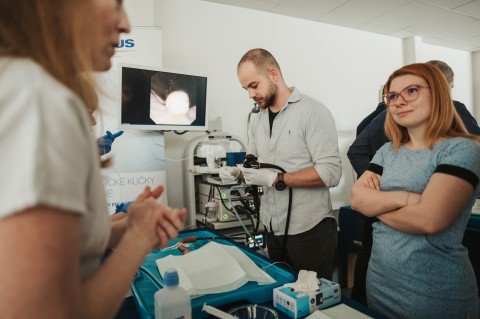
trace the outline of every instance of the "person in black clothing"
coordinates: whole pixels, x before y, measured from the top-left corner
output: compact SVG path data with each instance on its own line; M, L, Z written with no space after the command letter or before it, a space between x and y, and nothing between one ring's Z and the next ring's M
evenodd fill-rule
M371 113L365 118L363 119L357 127L356 134L357 137L371 122L374 119L380 114L384 111L386 110L386 106L385 102L381 101L382 102L379 102L375 110Z
M372 243L372 235L368 236L364 236L361 247L357 255L354 273L354 285L351 292L351 298L360 302L366 305L366 293L365 280ZM357 127L356 136L357 137L361 134L377 116L383 112L385 115L386 106L385 102L381 101L377 105L376 109L363 119ZM376 219L362 216L364 220L363 227L363 234L370 234L373 232L372 223ZM368 162L373 158L373 154L369 158Z
M360 125L364 124L368 117L357 127L357 138L350 147L347 154L351 164L358 176L360 176L364 173L377 150L389 141L385 135L384 126L386 115L385 109L376 117L359 133ZM366 275L372 247L372 224L377 220L376 218L364 217L362 246L357 255L355 266L353 287L351 293L351 298L366 305ZM470 134L480 135L480 128L474 118L463 103L457 101L453 101L454 106ZM445 76L452 89L453 87L454 75L453 71L444 61L432 60L427 62L434 65L440 69Z

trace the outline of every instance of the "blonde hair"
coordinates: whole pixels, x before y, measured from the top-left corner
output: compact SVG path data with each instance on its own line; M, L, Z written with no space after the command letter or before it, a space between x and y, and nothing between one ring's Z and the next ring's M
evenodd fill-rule
M429 148L432 148L438 139L444 137L465 137L478 140L480 139L476 136L469 134L454 107L451 95L449 84L441 71L434 65L427 63L418 63L405 66L392 73L385 84L384 93L387 94L390 90L391 82L396 78L405 75L414 75L423 78L426 82L431 94L431 114L427 124L426 135L426 141ZM400 145L407 143L410 139L407 129L395 122L391 113L387 111L385 126L385 132L387 137L392 141L394 150L398 149Z
M29 58L40 65L55 78L79 96L84 103L90 114L97 109L98 101L92 76L94 56L98 47L97 43L100 39L94 35L99 34L97 24L89 22L88 18L95 10L93 0L17 0L13 3L9 1L0 1L0 57L8 56Z

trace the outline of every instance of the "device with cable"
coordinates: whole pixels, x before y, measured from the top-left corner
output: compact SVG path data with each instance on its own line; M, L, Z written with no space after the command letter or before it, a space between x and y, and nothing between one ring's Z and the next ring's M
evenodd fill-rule
M189 142L186 151L186 155L190 160L185 163L185 194L190 214L187 224L215 229L225 235L242 233L243 238L238 241L257 250L265 247L264 234L264 229L259 216L261 197L263 193L263 187L241 184L234 180L229 183L222 181L219 177L219 169L229 163L243 163L246 152L246 148L239 138L223 133L216 133L196 138Z
M282 168L274 164L264 163L259 162L257 157L252 154L248 154L245 158L243 165L246 168L251 168L258 169L265 168L276 169L280 171L279 175L279 179L275 185L275 187L278 191L282 191L287 187L283 179L283 174L287 172ZM292 188L289 188L289 197L287 213L287 217L285 229L283 238L282 253L282 259L284 258L287 241L289 226L291 215L292 200L293 196Z
M244 152L246 148L245 145L240 138L231 135L223 132L215 132L200 136L189 141L185 150L185 156L188 160L183 162L185 171L184 178L184 199L189 213L186 223L187 226L201 226L205 227L205 208L204 203L200 206L199 194L201 183L208 182L214 184L228 186L233 184L231 183L224 184L218 176L220 167L225 165L227 160L227 153L234 152Z
M198 183L197 202L198 200L197 221L207 227L221 231L227 236L235 236L237 242L256 250L265 248L264 234L259 215L260 202L260 198L263 194L263 188L259 186L232 184L224 184L216 182L215 175L211 175Z
M228 207L226 202L227 190L232 185L216 185L211 183L207 181L199 183L198 191L199 209L199 213L207 216L207 203L216 203L216 219L211 219L209 223L218 222L225 222L236 221L237 219L236 215L231 211L231 207ZM234 205L243 206L242 202L249 199L242 199L238 191L231 194ZM248 219L248 216L245 211L242 210L242 219Z

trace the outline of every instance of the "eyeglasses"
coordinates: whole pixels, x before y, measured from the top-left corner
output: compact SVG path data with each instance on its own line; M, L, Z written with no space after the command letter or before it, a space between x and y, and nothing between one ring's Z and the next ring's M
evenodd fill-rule
M417 99L419 95L419 90L423 88L427 88L428 89L430 87L418 85L410 85L404 89L399 93L394 92L390 92L386 94L383 95L384 102L388 105L397 102L399 97L401 96L405 102L409 102L413 101Z

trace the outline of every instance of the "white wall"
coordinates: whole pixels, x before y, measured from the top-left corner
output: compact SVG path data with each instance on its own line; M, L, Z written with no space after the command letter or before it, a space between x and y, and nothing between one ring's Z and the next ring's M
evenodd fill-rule
M474 115L477 119L479 115L480 117L480 105L478 105L480 102L480 51L478 51L472 54L472 75L473 73L471 86L473 90L473 97L475 103L476 101L476 104L474 108Z
M301 91L322 101L332 110L339 130L348 130L357 124L359 118L363 117L376 106L378 86L383 83L392 69L402 65L401 40L394 38L288 17L258 11L195 0L156 0L156 23L163 29L164 61L163 65L170 68L191 71L209 76L210 116L222 116L223 125L237 135L245 135L246 117L253 104L239 84L236 75L236 66L238 61L247 50L257 47L262 47L272 52L280 64L287 84L297 86ZM343 116L348 112L349 116Z
M130 24L135 27L155 26L154 19L154 0L125 0L124 3L125 8L128 15Z
M350 190L354 177L345 154L354 137L354 131L359 122L376 107L378 100L378 89L392 71L404 64L404 42L400 39L361 31L226 5L195 0L153 0L154 25L162 27L163 45L163 67L208 76L209 120L216 122L209 129L220 129L245 139L247 116L253 105L246 92L240 87L236 75L236 66L242 55L251 48L262 47L273 53L282 68L284 77L288 85L295 86L304 93L316 98L326 104L332 112L339 132L339 143L345 171L340 186L332 191L335 206L349 204ZM443 60L452 65L456 74L454 96L470 107L472 102L471 76L467 75L470 61L469 53L421 44L420 52L424 61L435 59ZM167 160L167 180L169 191L169 204L173 206L184 206L183 189L183 172L181 163ZM189 133L180 136L166 132L167 159L183 159L186 143L199 134ZM133 26L145 14L146 20L150 20L152 8L144 5L139 9L136 4L143 1L127 0L127 10L136 10L135 15L130 14Z
M246 124L248 114L253 105L237 81L236 70L237 62L248 49L262 47L272 52L279 62L287 83L325 103L332 111L340 136L348 142L340 141L341 153L345 153L354 136L353 132L360 121L376 107L378 98L378 89L393 69L402 65L402 43L399 39L293 18L225 5L194 0L155 0L155 23L163 29L163 67L208 75L209 119L221 118L221 129L246 139ZM180 163L167 162L167 179L169 190L173 187L168 178L172 176L171 182L177 184L178 191L168 199L171 205L183 205L182 188L178 181L182 172ZM185 141L192 138L193 134L188 133L181 136L166 136L167 158L182 158ZM342 204L348 204L350 191L347 185L344 191L334 191ZM348 160L344 157L345 170L350 170ZM354 180L345 180L342 184L352 184ZM343 176L351 176L347 171Z

